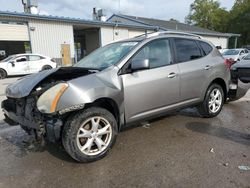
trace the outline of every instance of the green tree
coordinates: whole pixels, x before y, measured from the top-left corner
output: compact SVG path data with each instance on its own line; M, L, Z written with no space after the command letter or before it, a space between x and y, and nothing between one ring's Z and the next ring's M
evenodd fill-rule
M250 45L250 0L236 0L235 3L230 12L230 15L228 27L228 32L241 34L241 36L239 39L239 46L246 45Z
M190 12L188 16L186 18L186 23L213 30L222 31L228 30L227 29L227 23L229 14L230 13L223 8L220 8L220 4L218 1L212 0L195 0L190 6Z

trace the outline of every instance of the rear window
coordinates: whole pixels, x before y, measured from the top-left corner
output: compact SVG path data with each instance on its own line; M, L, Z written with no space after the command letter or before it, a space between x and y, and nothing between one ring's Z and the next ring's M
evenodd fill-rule
M205 55L207 55L211 52L213 48L207 43L205 42L199 41L199 43Z
M177 61L180 62L184 62L197 59L201 57L202 57L201 51L196 42L196 41L188 39L174 39L176 48Z

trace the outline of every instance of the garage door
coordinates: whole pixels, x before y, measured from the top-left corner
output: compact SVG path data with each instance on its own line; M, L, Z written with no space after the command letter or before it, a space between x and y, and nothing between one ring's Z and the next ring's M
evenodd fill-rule
M26 24L4 23L0 23L0 41L29 41L29 37L28 28Z

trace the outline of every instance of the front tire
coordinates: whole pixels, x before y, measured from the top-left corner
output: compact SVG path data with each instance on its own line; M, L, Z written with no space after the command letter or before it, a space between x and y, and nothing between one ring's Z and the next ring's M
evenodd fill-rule
M97 107L92 107L78 113L70 118L66 123L63 129L62 140L63 145L68 154L73 158L79 162L90 162L98 160L106 156L108 152L115 142L117 134L117 123L114 117L110 112L105 109Z
M210 118L214 117L218 115L222 109L224 102L224 94L223 90L221 86L217 84L211 84L207 91L205 98L203 102L198 108L198 110L201 116L206 118Z

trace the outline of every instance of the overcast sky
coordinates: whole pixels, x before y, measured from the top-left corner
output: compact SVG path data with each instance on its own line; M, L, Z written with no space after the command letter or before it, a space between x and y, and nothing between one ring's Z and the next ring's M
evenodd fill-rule
M120 10L119 7L119 0L38 0L40 12L40 14L45 14L61 16L82 18L91 19L92 9L94 7L102 8L107 10L108 15L115 13L127 14L129 15L140 16L152 18L156 18L168 20L172 18L176 19L183 22L186 15L188 14L190 4L195 0L120 0ZM23 8L21 0L0 0L0 10L4 11L8 10L22 12ZM235 0L220 0L221 6L230 10Z

